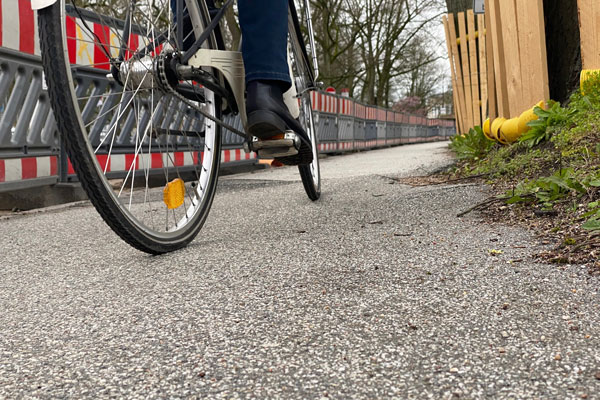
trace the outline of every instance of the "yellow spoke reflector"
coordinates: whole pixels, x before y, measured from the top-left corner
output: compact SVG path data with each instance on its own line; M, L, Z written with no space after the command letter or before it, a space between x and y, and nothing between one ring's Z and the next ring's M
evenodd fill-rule
M167 184L163 190L163 200L166 205L168 209L175 209L181 206L184 202L185 188L184 183L181 179L177 178Z

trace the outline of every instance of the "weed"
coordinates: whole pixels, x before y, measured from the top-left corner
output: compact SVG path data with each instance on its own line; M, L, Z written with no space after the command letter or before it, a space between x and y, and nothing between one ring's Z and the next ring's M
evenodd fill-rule
M531 121L527 124L530 128L524 135L520 137L519 141L527 144L529 148L532 148L544 141L548 141L556 131L556 128L561 126L566 121L576 112L576 110L562 107L559 102L549 101L548 104L549 109L545 110L537 106L534 108L534 112L538 117L538 119Z
M456 154L459 160L468 160L477 161L485 157L494 146L495 143L486 138L480 126L476 126L475 128L470 129L467 134L457 135L451 138L451 142L449 146Z
M513 195L506 201L510 204L525 201L533 201L543 205L545 209L552 207L555 202L569 196L567 195L581 196L587 193L586 186L578 177L572 168L568 168L559 171L552 175L547 177L543 177L530 182L526 181L521 182L515 189ZM509 191L508 195L512 195Z

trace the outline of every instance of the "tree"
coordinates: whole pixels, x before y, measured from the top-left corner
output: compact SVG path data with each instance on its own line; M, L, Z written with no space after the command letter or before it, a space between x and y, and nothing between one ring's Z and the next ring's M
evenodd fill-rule
M427 111L425 107L421 98L412 96L404 98L397 103L392 106L392 109L397 112L409 114L416 115L424 117L427 116Z
M567 101L571 93L579 87L579 75L582 68L577 0L544 0L544 5L546 40L550 93L550 97L557 101L563 102Z
M472 9L473 7L473 0L446 0L446 2L448 13L452 13L455 14L459 12L463 12L467 10L468 9Z
M348 88L352 96L358 83L358 74L360 70L360 61L355 40L358 28L351 23L344 7L344 0L312 0L311 4L313 11L313 26L318 49L319 58L320 80L327 86Z
M420 108L427 108L427 99L436 92L436 88L445 77L445 72L438 63L435 62L438 58L434 51L426 46L426 41L421 37L417 37L408 49L406 64L410 71L403 78L403 85L406 97L414 97L420 99Z
M408 51L420 33L424 33L431 23L439 19L440 0L345 0L347 11L353 25L357 27L356 41L361 59L362 69L359 75L362 85L361 100L373 104L389 107L391 100L394 81L398 78L425 64L411 65L406 64ZM433 62L429 60L425 63Z

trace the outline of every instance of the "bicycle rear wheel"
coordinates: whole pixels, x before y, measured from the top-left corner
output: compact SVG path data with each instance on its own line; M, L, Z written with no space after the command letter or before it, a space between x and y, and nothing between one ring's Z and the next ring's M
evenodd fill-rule
M173 80L168 68L173 53L183 41L177 36L175 16L169 0L139 0L135 2L123 0L110 7L103 7L85 0L61 0L38 13L43 62L53 110L72 165L91 201L106 223L123 239L135 248L153 254L169 252L187 245L198 233L205 221L212 203L217 183L221 149L221 127L205 116L219 119L221 115L221 102L218 95L189 81ZM206 26L210 18L204 2L200 2L201 19L196 26ZM216 48L214 37L205 46Z
M299 98L300 113L299 120L311 141L313 156L313 161L307 165L299 165L299 172L306 192L309 198L313 201L319 200L321 193L321 178L318 154L319 143L313 116L313 108L309 89L314 88L314 73L310 63L300 28L299 21L293 0L288 3L290 8L289 21L289 47L291 60L292 72Z

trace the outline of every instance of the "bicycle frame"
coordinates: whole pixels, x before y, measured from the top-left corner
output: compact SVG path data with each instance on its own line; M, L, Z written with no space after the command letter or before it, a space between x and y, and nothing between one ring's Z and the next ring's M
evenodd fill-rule
M240 51L230 51L217 48L214 31L224 16L226 9L232 5L234 0L230 0L219 10L217 14L204 29L200 23L203 15L209 15L205 1L200 3L196 0L176 0L178 5L176 16L178 21L183 21L183 2L185 2L192 24L196 40L190 48L181 54L181 63L197 68L211 68L220 72L231 88L244 128L247 133L247 118L245 106L245 75L243 59ZM318 77L319 73L309 0L302 0L306 11L307 24L313 65L313 86ZM143 58L153 47L165 42L168 36L162 34L158 34L156 40L145 48L135 53L134 57ZM58 0L31 0L32 9L37 10L54 5ZM124 38L118 61L122 63L131 30L128 23L124 30ZM184 32L178 26L176 34L179 48L182 48ZM295 7L294 0L289 0L290 18L292 18L291 10ZM118 81L118 69L113 67L113 74ZM209 40L212 48L201 48ZM199 9L201 3L205 10ZM134 8L136 1L131 1ZM296 11L292 14L297 18ZM206 26L207 21L203 21Z
M212 49L198 48L214 30L219 22L223 18L225 9L231 5L234 0L231 0L224 5L208 27L202 33L195 32L198 38L193 47L183 55L182 61L193 67L200 68L213 68L222 73L232 89L242 121L244 127L247 133L247 118L245 104L245 73L243 60L241 52L237 51L217 50ZM309 1L303 0L307 11L307 23L311 45L311 49L315 76L314 81L318 75L318 66L314 43L314 34L312 30L312 24ZM200 18L200 12L198 4L196 0L185 0L192 19L196 13ZM289 0L289 7L295 7L294 0ZM294 80L292 79L293 92L294 96L296 93ZM194 53L190 56L187 54L193 51Z
M242 121L244 127L247 132L247 118L245 104L245 74L244 65L241 52L234 51L207 49L199 49L188 62L188 65L198 68L213 68L217 70L222 74L229 84L233 93Z

